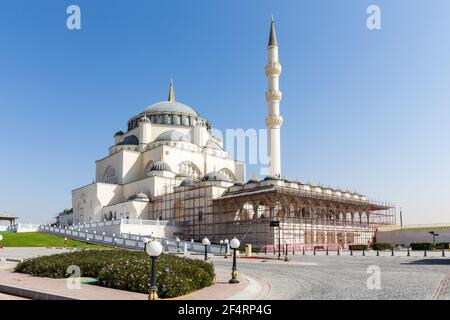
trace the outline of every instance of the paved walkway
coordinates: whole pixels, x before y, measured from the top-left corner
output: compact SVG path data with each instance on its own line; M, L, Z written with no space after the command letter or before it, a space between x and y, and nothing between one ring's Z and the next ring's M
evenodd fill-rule
M6 262L0 262L0 300L11 299L22 297L39 300L47 300L51 299L64 300L70 299L83 300L147 300L147 295L97 286L81 284L79 289L71 289L67 284L67 279L53 279L49 278L33 277L29 275L11 272L16 263ZM231 275L231 268L227 267L215 267L216 281L214 285L197 291L181 297L173 298L177 300L214 300L219 299L224 300L229 299L233 300L248 299L261 299L268 294L268 287L264 282L255 277L250 277L240 273L238 277L240 284L229 284L228 281Z

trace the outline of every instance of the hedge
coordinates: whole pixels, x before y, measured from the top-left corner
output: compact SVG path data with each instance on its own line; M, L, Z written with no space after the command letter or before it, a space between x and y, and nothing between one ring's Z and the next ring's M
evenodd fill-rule
M443 243L436 243L428 242L426 243L411 243L411 246L412 250L435 250L440 249L438 250L445 249L450 249L450 243L447 242Z
M437 243L436 248L439 249L437 248L442 249L450 249L450 243L446 242L444 243Z
M33 258L25 261L17 265L14 271L40 277L61 278L66 278L70 276L65 272L70 265L80 266L81 277L90 277L98 279L98 285L118 289L147 294L149 290L151 259L145 252L137 252L122 250L86 250ZM210 264L201 260L190 259L167 254L162 254L157 260L157 271L158 295L162 298L169 298L187 294L193 291L212 285L214 281L214 267Z
M351 244L350 246L349 244L349 249L354 250L366 250L368 249L368 245L362 244Z
M373 243L372 245L372 249L375 250L391 250L393 247L391 243Z
M410 245L412 250L433 250L436 248L436 244L431 242L427 242L423 243L411 243Z

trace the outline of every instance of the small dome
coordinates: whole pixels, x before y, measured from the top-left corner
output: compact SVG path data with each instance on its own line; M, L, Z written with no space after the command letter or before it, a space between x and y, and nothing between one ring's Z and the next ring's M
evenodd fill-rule
M149 197L144 193L140 193L133 195L128 198L128 200L138 200L149 201Z
M187 136L180 132L175 130L169 130L159 135L155 140L156 141L179 141L190 142L190 140Z
M133 135L132 135L124 138L121 142L117 143L117 145L138 145L139 143L139 141L137 137Z
M114 136L120 136L124 135L124 132L120 130L116 132Z
M266 176L264 179L264 181L271 180L282 180L278 177L274 176Z
M255 183L259 183L259 181L255 179L249 179L246 183L246 184Z
M151 171L172 171L170 167L167 163L162 161L158 161L153 164L150 170Z
M154 104L146 108L142 113L176 113L186 115L198 116L197 112L192 108L182 103L181 103L174 101L163 101Z
M185 187L193 187L195 186L195 182L192 179L188 178L186 179L185 179L181 182L180 186Z
M243 186L244 184L240 182L236 182L232 185L235 186Z
M190 176L188 173L184 172L180 172L176 174L175 177L180 178L189 178Z
M205 181L229 181L229 180L223 173L219 172L210 172L204 176L202 180Z

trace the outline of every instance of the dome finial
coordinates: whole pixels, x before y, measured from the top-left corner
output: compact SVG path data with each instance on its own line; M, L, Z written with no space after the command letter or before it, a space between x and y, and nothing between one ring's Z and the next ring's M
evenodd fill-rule
M170 83L170 87L169 92L168 101L172 102L175 101L174 94L173 86L173 82L171 78Z

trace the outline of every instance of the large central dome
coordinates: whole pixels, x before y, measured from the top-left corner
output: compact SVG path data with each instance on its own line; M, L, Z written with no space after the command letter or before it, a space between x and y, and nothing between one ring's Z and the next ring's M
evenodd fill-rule
M155 124L186 126L194 126L198 124L205 125L208 129L212 128L209 122L201 117L193 108L185 104L175 101L173 86L171 81L168 99L169 100L158 102L149 106L137 115L128 120L128 131L132 130L137 127L140 121L148 121Z
M182 103L174 101L162 101L157 103L156 103L146 108L142 113L178 113L187 115L198 116L197 112L192 108Z

